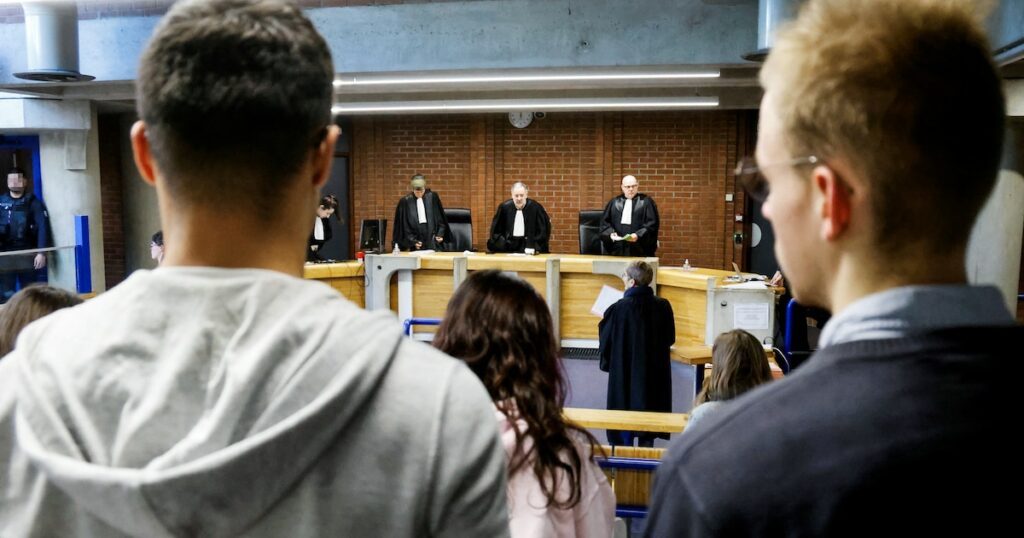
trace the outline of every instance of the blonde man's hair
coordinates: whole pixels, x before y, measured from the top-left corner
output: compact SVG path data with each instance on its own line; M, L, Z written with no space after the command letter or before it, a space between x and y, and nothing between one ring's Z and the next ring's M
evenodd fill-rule
M839 158L867 181L874 220L873 239L883 255L915 250L925 252L965 246L974 221L995 182L1002 147L1005 107L1000 83L983 25L987 2L968 0L809 0L795 21L780 31L760 77L780 116L787 144L794 158L815 155L826 160Z

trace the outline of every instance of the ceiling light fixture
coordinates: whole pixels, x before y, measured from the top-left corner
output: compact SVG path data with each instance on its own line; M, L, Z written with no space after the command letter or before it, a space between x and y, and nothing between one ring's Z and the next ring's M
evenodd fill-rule
M343 103L334 106L331 111L336 114L356 114L410 112L506 112L516 110L545 111L562 110L610 110L641 109L658 110L682 108L700 108L715 107L719 105L718 97L681 97L677 98L620 98L500 100L427 101Z
M709 70L707 71L675 72L629 72L607 73L549 74L461 75L443 76L395 76L379 75L353 76L346 78L340 78L333 81L334 87L378 85L451 84L501 83L520 82L555 82L588 81L645 80L697 79L702 78L720 78L720 70Z

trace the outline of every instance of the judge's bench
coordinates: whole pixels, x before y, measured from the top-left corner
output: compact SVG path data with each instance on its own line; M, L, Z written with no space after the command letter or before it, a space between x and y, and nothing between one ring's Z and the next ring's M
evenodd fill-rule
M599 316L592 311L604 285L621 292L623 285L620 276L633 258L585 255L553 254L535 256L451 252L413 253L367 255L364 262L306 265L304 278L323 281L353 302L367 309L390 309L402 320L413 318L442 318L454 289L471 271L495 269L514 273L531 283L548 303L563 347L597 348ZM754 282L740 283L735 272L709 269L658 266L658 258L643 258L657 270L653 286L657 295L670 301L674 309L676 338L673 354L674 360L695 365L710 362L710 347L716 335L734 328L744 328L766 344L772 344L777 289L763 287ZM414 337L428 339L436 327L419 327Z

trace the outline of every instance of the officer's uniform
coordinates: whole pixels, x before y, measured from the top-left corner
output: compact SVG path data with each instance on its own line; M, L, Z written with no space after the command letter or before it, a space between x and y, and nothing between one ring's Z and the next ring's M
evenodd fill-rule
M0 195L0 251L12 251L48 247L50 234L49 230L48 213L43 202L31 193L24 193L20 198L14 198L8 192ZM19 280L22 287L36 281L36 272L33 266L34 254L23 256L0 256L0 300L5 302L15 293Z

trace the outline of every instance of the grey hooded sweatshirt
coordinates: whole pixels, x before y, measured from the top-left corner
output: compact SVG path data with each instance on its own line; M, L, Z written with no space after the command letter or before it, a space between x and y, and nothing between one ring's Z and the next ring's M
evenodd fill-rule
M163 268L136 272L123 284L80 306L46 317L23 330L14 352L0 360L0 536L190 536L418 536L507 536L508 530L504 457L486 391L464 364L404 337L392 315L362 311L325 285L259 269Z

